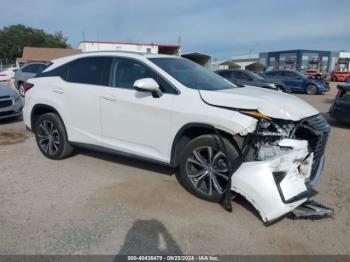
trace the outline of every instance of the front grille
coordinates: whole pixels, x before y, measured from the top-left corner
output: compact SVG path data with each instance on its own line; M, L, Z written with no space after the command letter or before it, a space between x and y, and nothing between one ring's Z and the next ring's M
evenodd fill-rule
M0 96L0 99L5 99L10 98L10 96Z
M309 150L314 153L314 156L312 168L311 175L310 179L312 180L316 174L322 156L324 155L327 142L330 131L330 127L326 120L323 116L319 114L319 115L304 119L299 126L295 134L299 138L308 140L309 144Z
M5 108L11 106L13 104L12 100L3 100L1 101L0 99L0 108Z

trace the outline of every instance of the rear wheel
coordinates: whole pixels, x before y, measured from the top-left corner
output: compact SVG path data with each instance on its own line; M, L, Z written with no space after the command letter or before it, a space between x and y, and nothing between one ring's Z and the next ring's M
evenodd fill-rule
M317 94L318 90L317 92L317 87L315 85L311 84L307 85L305 90L306 94L311 95L313 95Z
M47 113L39 117L35 124L34 130L37 144L41 152L48 158L56 160L63 159L69 157L73 152L73 147L68 143L68 139L64 125L62 121L58 115L54 113Z
M25 90L23 86L23 83L19 83L18 89L19 93L22 97L25 97Z
M223 150L220 146L219 138L215 135L203 135L194 139L187 144L182 152L179 168L179 174L181 183L189 192L198 197L208 201L216 202L220 200L224 192L228 186L228 179L229 173L228 158L232 161L238 157L238 154L231 143L227 139L223 138L225 144L226 150Z

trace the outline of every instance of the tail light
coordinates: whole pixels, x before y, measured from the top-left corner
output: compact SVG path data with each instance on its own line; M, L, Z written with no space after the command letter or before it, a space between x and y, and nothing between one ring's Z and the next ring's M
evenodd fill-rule
M27 82L23 84L23 88L25 92L26 92L34 86L34 84L28 83Z

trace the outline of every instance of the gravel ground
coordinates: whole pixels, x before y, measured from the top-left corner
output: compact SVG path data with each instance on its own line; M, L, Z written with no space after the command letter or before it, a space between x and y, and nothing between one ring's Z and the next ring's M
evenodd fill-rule
M25 131L25 126L21 120L0 122L0 254L190 254L350 254L349 240L350 236L349 228L350 188L349 176L350 128L338 125L330 121L332 131L326 152L327 158L324 174L316 188L321 193L315 198L321 202L334 208L336 214L334 219L326 219L318 221L285 219L266 228L251 210L251 206L240 197L233 204L233 213L226 212L218 205L200 200L187 193L178 183L172 170L144 162L88 151L80 151L73 157L60 161L52 161L45 158L37 148L33 135ZM336 91L333 83L331 91L324 95L311 96L296 95L309 102L326 115Z

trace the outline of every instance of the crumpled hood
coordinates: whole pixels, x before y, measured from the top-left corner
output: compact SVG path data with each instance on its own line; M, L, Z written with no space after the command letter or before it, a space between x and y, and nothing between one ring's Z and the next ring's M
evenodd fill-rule
M200 90L200 94L205 102L212 105L240 109L244 109L257 110L261 113L273 118L296 121L300 120L307 117L315 115L319 113L315 108L297 97L280 92L275 91L262 88L252 87L245 87L243 88L237 88L215 91Z
M0 84L0 96L12 96L16 95L16 92L10 88L4 85Z

